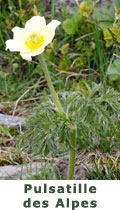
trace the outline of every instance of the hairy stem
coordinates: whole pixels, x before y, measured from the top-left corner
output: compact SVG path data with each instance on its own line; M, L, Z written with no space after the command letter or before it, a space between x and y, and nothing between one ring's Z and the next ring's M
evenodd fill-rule
M43 70L48 83L49 88L51 92L53 99L60 113L63 113L64 112L60 102L57 94L52 83L50 76L48 71L47 66L41 53L40 58L41 65Z
M76 146L76 130L73 130L71 134L70 135L70 141L71 147L70 152L69 167L67 180L72 180L73 178L75 166L76 150L75 152Z
M65 112L64 111L59 100L58 95L57 95L51 80L46 64L42 55L40 55L40 59L41 65L47 80L48 84L50 90L54 101L58 109L61 114ZM68 178L66 179L71 180L73 179L75 165L75 161L76 151L75 153L76 145L76 130L71 129L73 130L72 131L70 135L70 142L71 146L70 153L69 168L68 173Z

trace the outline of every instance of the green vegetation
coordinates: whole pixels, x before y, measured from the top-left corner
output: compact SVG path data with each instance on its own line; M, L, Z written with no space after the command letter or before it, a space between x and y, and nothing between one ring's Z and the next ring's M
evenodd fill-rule
M26 157L33 161L38 154L41 158L50 157L55 158L56 155L61 156L66 155L72 147L70 141L70 131L76 129L77 139L77 152L82 151L88 151L88 157L91 152L100 151L100 156L92 158L89 162L94 165L94 172L90 170L91 179L120 179L120 159L116 157L115 152L120 150L120 76L120 54L119 50L120 44L120 8L119 1L115 1L115 6L111 3L100 8L92 1L88 0L82 2L78 8L77 4L73 9L72 13L67 12L65 4L56 18L55 11L55 0L51 4L51 16L50 16L44 1L34 0L17 1L11 0L5 2L2 0L0 2L0 96L0 112L7 114L12 114L26 117L27 121L26 125L22 130L17 128L5 128L2 124L0 127L0 145L3 151L0 155L0 165L21 163L25 162ZM62 22L57 31L55 38L50 45L46 47L43 56L47 64L52 81L55 88L58 93L65 115L60 114L56 108L49 91L46 80L39 62L39 56L34 57L32 62L26 61L21 58L17 52L13 53L5 50L5 41L13 37L11 30L14 26L24 27L25 21L36 15L44 15L48 22L53 19L57 19ZM26 178L35 179L60 179L60 175L56 168L47 165L47 162L35 176L31 174ZM83 164L86 168L88 163L83 161Z

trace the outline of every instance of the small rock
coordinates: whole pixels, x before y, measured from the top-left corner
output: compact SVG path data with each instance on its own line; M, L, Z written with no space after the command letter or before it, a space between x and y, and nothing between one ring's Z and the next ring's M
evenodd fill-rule
M29 165L20 166L22 165L14 165L4 166L0 167L0 180L9 180L24 179L26 178L27 174L32 172L33 173L34 173L41 168L41 163L37 162L33 163L31 164L33 165L27 164Z
M55 11L57 15L60 11L60 9L66 6L66 8L70 13L72 10L74 5L76 5L75 1L73 0L65 0L67 1L63 0L56 0L55 5ZM46 0L44 3L46 6L47 11L51 11L52 1L50 0Z
M33 175L38 173L38 172L43 165L41 162L34 162L31 164L27 164L23 166L19 165L15 165L1 166L0 169L0 180L21 180L19 179L25 180L28 175L31 174ZM75 167L75 171L74 178L72 179L76 180L89 179L91 178L91 176L89 172L86 167L83 166L83 164L77 164ZM68 171L68 158L64 159L60 158L61 159L56 160L54 164L54 166L57 166L58 168L62 179L66 179ZM93 170L93 165L89 164L88 167L92 172Z
M88 179L88 181L91 177L90 173L86 167L79 161L79 163L75 164L75 171L73 179L75 180L79 180ZM64 179L67 177L68 169L69 160L68 157L64 157L66 158L61 158L57 160L56 159L55 165L58 167L60 174L63 180ZM95 170L93 169L93 165L91 164L87 164L88 167L90 171L91 171Z
M21 117L14 116L10 115L0 114L0 126L1 124L8 127L12 127L23 126L21 125L25 124L25 119Z

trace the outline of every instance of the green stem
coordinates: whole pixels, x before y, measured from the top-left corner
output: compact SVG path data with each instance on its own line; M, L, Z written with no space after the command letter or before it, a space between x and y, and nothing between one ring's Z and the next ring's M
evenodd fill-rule
M55 6L56 0L52 0L52 11L51 20L53 20L55 16Z
M75 152L76 146L76 130L75 130L71 133L70 137L70 141L71 147L70 152L69 167L68 175L67 180L72 180L73 178L75 166L76 150Z
M71 180L73 179L75 165L75 161L76 151L75 153L76 145L76 130L73 130L73 127L72 130L72 131L70 135L70 145L71 143L70 156L69 165L68 178L66 179ZM48 84L49 87L53 98L58 109L61 114L65 112L64 111L62 107L58 97L55 90L50 77L46 64L42 55L40 55L40 59L41 65L47 80Z
M40 60L42 68L46 77L48 84L50 90L54 101L60 113L64 113L63 109L59 100L58 95L57 95L53 85L48 71L47 66L41 53L40 58Z

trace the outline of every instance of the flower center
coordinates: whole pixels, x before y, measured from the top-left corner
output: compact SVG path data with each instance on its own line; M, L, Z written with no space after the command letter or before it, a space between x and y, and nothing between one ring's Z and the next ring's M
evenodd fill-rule
M33 33L28 36L25 41L25 45L32 50L33 50L37 49L41 47L44 41L44 37L38 33L36 32L37 33Z

